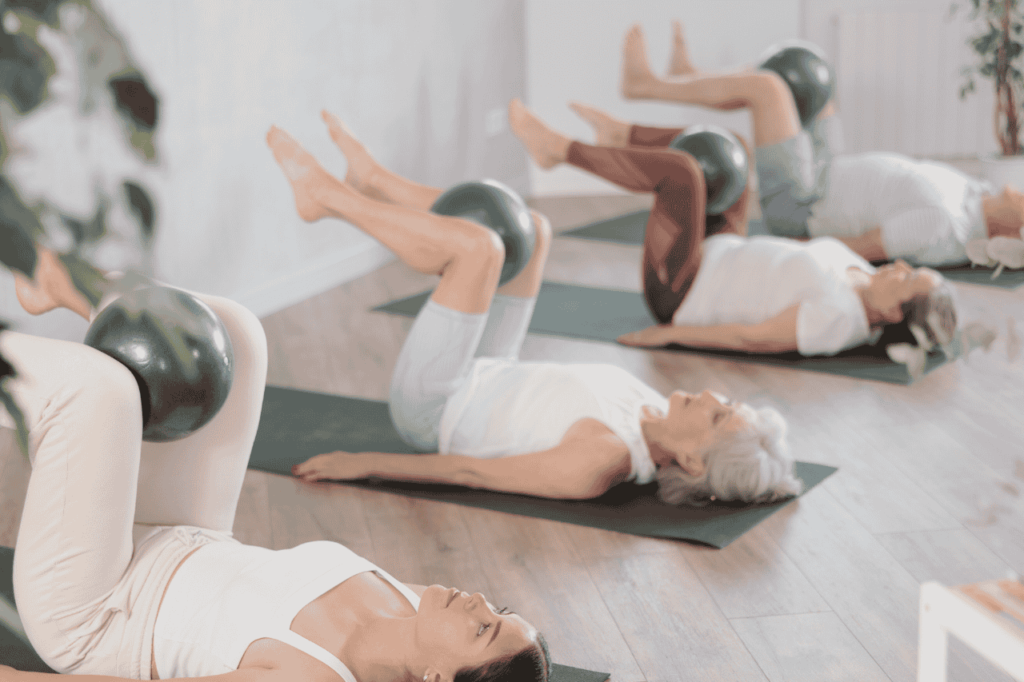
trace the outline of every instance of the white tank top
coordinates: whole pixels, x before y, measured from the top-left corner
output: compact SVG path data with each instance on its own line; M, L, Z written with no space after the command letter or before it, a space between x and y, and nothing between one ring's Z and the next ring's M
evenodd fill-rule
M678 325L758 324L774 317L793 305L798 305L796 336L798 351L804 355L831 355L871 340L872 332L861 300L849 276L848 269L854 267L871 274L876 269L840 242L831 238L820 238L807 242L771 236L742 237L730 234L719 234L705 239L700 269L688 293L672 319Z
M655 467L639 426L642 406L649 405L667 413L668 401L664 396L621 368L605 364L570 364L530 362L493 358L480 358L474 362L468 378L447 401L440 421L439 452L463 455L486 459L526 454L551 448L558 444L572 425L584 418L593 418L605 425L628 446L631 459L631 479L641 485L655 479Z
M347 682L357 682L350 670L331 653L292 631L289 626L303 607L352 576L368 571L374 571L401 592L418 612L420 598L406 586L373 564L342 545L327 541L310 542L287 550L270 550L229 540L204 545L182 564L168 587L155 624L153 647L158 673L162 679L212 676L236 670L248 646L257 639L270 638L289 644L329 666Z

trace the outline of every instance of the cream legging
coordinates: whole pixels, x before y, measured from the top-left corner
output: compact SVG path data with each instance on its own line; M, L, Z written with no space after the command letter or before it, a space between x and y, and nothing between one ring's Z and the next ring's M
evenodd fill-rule
M167 443L144 443L141 439L141 405L137 386L129 371L109 357L82 344L39 338L11 332L0 333L0 348L20 376L8 384L28 423L32 470L16 546L14 573L15 597L25 630L40 656L56 671L150 679L152 631L159 600L171 573L183 557L202 543L231 536L236 508L259 419L266 377L266 341L260 322L246 308L223 298L197 295L218 314L228 331L234 350L234 380L226 402L211 422L187 438ZM10 416L0 408L0 423L13 426Z

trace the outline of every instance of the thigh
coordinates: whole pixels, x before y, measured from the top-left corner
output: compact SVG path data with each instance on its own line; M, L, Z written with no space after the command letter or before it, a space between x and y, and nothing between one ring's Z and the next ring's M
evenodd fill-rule
M794 137L771 146L757 148L755 152L762 211L769 233L780 236L797 237L807 236L807 219L811 213L811 208L822 196L822 177L827 165L819 164L816 160L813 140L807 131L802 131Z
M477 348L476 357L491 357L517 359L529 328L536 302L536 297L520 297L497 294L493 299L481 340Z
M407 443L421 450L432 451L437 449L440 418L448 397L455 392L468 375L488 319L488 313L465 313L447 308L429 298L413 324L398 357L392 379L389 399L391 418L398 432Z
M163 443L143 443L139 482L139 499L135 517L135 523L151 525L188 525L228 533L232 531L235 513L260 416L267 371L267 351L265 335L259 320L243 306L227 299L199 294L193 294L212 308L224 324L232 344L234 360L233 380L227 399L215 417L201 429L181 440Z
M837 155L843 153L844 141L841 121L837 113L823 118L816 118L807 129L812 141L815 162L819 167L827 164Z
M25 498L14 563L15 597L29 638L57 648L67 645L92 615L92 610L119 582L132 557L132 518L136 504L142 425L141 401L135 380L127 369L102 353L81 344L5 332L0 335L0 348L19 374L7 384L28 428L32 469ZM8 426L14 424L10 414L0 408L0 422Z

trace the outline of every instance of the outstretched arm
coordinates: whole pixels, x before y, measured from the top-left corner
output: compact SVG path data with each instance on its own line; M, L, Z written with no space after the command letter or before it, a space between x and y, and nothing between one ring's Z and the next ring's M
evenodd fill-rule
M773 318L758 324L727 324L700 326L692 325L658 325L620 336L617 341L625 345L643 347L660 347L673 344L702 348L733 350L755 353L783 353L797 350L796 322L798 306L792 306Z
M871 262L886 261L891 259L885 248L882 240L881 227L877 227L856 237L834 237L839 241L843 242L846 246L866 260Z
M629 453L624 444L609 432L607 437L581 438L565 441L550 449L527 454L489 459L481 459L460 455L424 454L416 455L372 452L348 453L339 451L316 456L293 468L293 474L307 481L334 480L355 480L373 477L389 480L448 484L559 499L586 499L597 496L629 475L630 467Z

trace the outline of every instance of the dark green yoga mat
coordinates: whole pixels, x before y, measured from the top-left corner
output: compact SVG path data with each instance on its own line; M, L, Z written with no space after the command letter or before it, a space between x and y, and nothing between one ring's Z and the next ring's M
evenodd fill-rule
M558 236L564 236L617 243L628 245L643 245L644 239L646 222L649 214L649 210L640 210L612 218L584 225L562 232ZM748 224L748 236L768 234L762 220L750 220Z
M556 500L452 486L376 481L358 481L344 484L419 498L439 500L474 507L639 535L682 540L722 548L791 501L757 506L717 503L700 508L668 506L655 497L656 484L636 485L627 483L617 486L601 497L584 501ZM292 466L318 454L339 450L350 452L368 451L410 453L416 451L401 440L391 423L386 402L368 400L267 386L262 414L249 465L253 469L288 475ZM835 471L834 467L798 462L797 473L809 490Z
M14 632L19 628L9 626L9 615L2 599L0 602L0 665L6 665L22 671L31 672L54 673L39 657L28 642ZM609 674L556 664L552 664L550 682L604 682L610 678ZM0 596L10 604L14 604L12 575L14 550L8 547L0 546Z
M630 245L642 245L644 240L645 226L649 211L643 210L577 227L561 233L560 236L565 236ZM993 268L964 265L935 268L951 281L995 287L1013 290L1024 284L1024 269L1011 270L1005 269L996 279L992 279ZM769 234L762 220L751 220L748 225L748 236Z
M655 325L641 293L550 282L543 282L529 330L533 333L608 342L614 343L621 334ZM911 378L904 365L890 361L882 347L863 346L845 351L833 356L804 357L795 352L780 354L752 354L735 351L698 349L672 345L671 349L706 356L767 365L814 371L899 384L911 384ZM379 306L373 310L414 317L428 298L429 291ZM925 370L926 374L947 361L941 351L929 355Z

